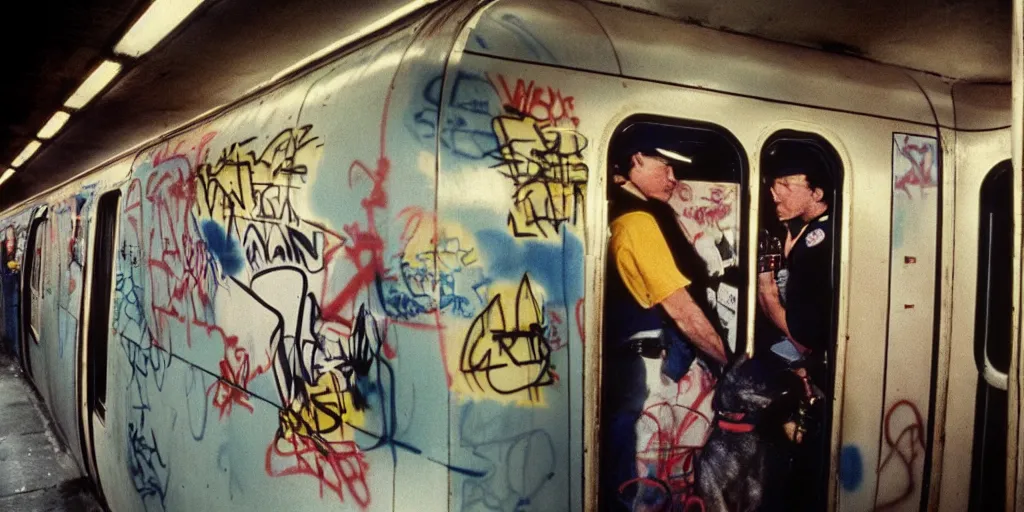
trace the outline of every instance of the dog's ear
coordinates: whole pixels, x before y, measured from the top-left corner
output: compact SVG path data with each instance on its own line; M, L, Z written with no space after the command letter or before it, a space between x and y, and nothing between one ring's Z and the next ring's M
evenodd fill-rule
M735 367L739 364L743 358L741 357L734 357L736 358L729 359L723 367L722 370L722 374L723 376L731 373Z

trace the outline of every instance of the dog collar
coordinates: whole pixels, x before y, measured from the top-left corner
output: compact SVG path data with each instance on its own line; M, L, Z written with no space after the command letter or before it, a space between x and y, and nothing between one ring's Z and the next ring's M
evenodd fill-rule
M717 425L724 431L735 433L748 433L753 431L755 427L755 424L744 422L742 421L745 415L744 413L722 413L717 419Z

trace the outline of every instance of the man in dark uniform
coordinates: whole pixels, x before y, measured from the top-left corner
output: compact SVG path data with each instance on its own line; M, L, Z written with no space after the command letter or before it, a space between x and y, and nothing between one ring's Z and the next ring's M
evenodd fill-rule
M833 198L833 186L828 161L821 149L809 142L785 140L775 143L768 150L763 169L774 202L777 218L787 226L783 254L788 277L781 289L773 272L761 272L758 277L758 301L765 314L788 339L772 347L772 351L790 360L800 375L809 377L809 384L817 387L816 395L824 395L808 411L792 436L799 444L794 453L793 478L799 510L824 510L827 497L827 475L832 393L833 315L834 284L832 271L834 243L830 211Z
M16 262L17 242L15 229L13 224L6 227L3 240L0 244L0 275L14 270L14 265L9 265L10 262Z
M601 510L636 511L660 507L657 485L649 481L650 472L638 469L637 421L641 418L649 391L648 383L663 376L677 382L686 375L699 383L709 365L715 367L726 362L726 354L714 309L708 300L709 284L707 266L683 234L673 210L667 203L677 183L671 161L685 161L683 156L665 149L668 145L646 132L622 134L612 158L613 183L609 190L610 239L607 277L604 337L601 430ZM699 356L708 363L694 363Z
M15 341L17 337L17 295L19 286L18 281L17 241L15 227L11 224L4 229L4 236L0 244L0 309L0 316L4 322L0 331L0 349L8 349L16 354L17 348Z

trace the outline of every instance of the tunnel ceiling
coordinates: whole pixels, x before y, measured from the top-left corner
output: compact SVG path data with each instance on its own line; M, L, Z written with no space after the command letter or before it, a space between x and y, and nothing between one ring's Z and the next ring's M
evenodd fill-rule
M402 0L207 0L188 24L137 63L130 62L114 86L83 111L73 116L71 122L0 190L0 209L6 208L120 152L233 99L298 60L351 33L406 3ZM1009 81L1011 4L1009 0L906 0L899 2L856 0L627 0L606 2L706 26L845 53L960 79L979 81ZM4 78L0 103L0 164L9 163L96 64L110 55L110 49L149 0L32 0L5 7L6 30L2 31Z
M144 4L145 0L85 0L77 2L62 0L32 0L6 3L4 7L4 29L0 31L0 58L3 68L0 102L0 166L6 166L20 151L109 49ZM12 184L0 188L0 203L5 203L14 193Z

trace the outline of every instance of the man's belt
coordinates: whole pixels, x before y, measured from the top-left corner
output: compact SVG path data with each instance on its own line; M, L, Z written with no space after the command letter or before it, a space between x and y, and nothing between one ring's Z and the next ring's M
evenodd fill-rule
M663 338L663 333L661 329L655 329L646 331L639 332L630 337L624 346L624 351L630 354L640 355L642 357L653 359L661 359L663 351L667 349L667 345Z

